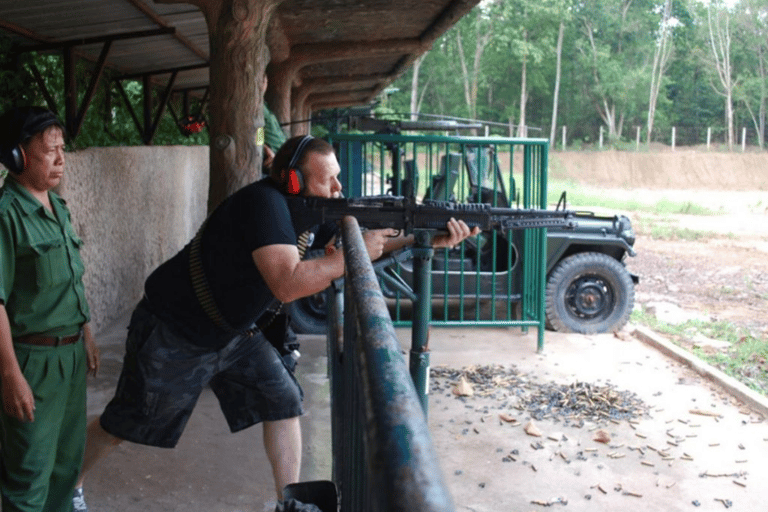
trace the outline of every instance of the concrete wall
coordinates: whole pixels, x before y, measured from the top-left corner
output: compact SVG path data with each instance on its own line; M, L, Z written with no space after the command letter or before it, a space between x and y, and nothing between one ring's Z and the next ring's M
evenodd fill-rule
M142 294L144 280L153 269L172 256L192 238L205 217L208 191L209 167L208 147L165 146L161 147L137 147L93 148L66 154L65 178L57 191L67 200L75 230L84 240L82 254L86 269L85 286L92 313L92 326L97 331L134 306Z

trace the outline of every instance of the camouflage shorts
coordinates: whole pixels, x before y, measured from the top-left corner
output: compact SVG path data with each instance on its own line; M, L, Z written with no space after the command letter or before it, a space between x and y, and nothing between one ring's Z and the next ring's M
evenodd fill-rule
M100 420L102 427L111 434L129 441L159 447L175 447L203 389L208 385L214 391L231 431L236 432L262 421L273 421L295 417L302 414L303 391L275 348L260 334L251 338L237 336L224 348L217 351L192 345L151 313L140 303L133 313L129 327L124 362L115 396L107 406Z

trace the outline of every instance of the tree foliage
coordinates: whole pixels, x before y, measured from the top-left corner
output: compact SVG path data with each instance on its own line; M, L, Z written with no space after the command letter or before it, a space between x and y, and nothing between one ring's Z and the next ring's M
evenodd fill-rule
M739 0L726 6L719 1L681 0L500 0L483 2L438 41L422 61L417 83L408 72L393 85L401 90L388 103L408 109L411 94L419 94L422 113L472 117L507 127L496 133L519 134L521 125L528 125L528 136L547 136L554 113L558 127L567 126L569 144L593 144L602 129L610 141L633 141L639 129L645 142L670 142L670 129L675 126L678 144L703 144L710 128L714 142L728 143L729 124L741 134L741 127L748 127L750 144L763 146L766 139L765 121L768 96L768 8L763 0ZM713 11L728 21L730 36L728 55L732 83L731 100L724 96L723 76L713 53L712 42L717 33L709 30L709 20ZM555 86L558 75L556 48L561 23L564 27L557 111L554 104ZM471 76L469 63L482 71L476 76ZM465 62L463 71L459 54L462 48ZM724 53L718 53L721 68ZM470 59L479 55L480 64ZM406 96L400 104L397 95ZM483 43L482 53L475 51ZM733 121L729 122L729 104Z
M711 130L713 141L734 144L742 128L747 128L749 144L763 147L766 140L766 110L768 106L768 4L763 0L737 0L726 4L717 0L485 0L434 43L433 48L420 59L417 74L408 70L389 89L379 109L392 113L421 113L479 119L493 123L491 133L548 137L567 125L568 143L576 146L594 143L602 131L610 142L633 141L639 129L645 142L670 142L670 130L675 127L678 144L702 144ZM26 53L16 56L7 40L0 38L0 108L21 104L46 105L46 101L32 74L37 68L59 109L64 105L63 65L61 55ZM75 142L77 147L144 144L114 78L105 73ZM208 144L208 131L185 137L176 123L182 114L181 97L174 97L157 130L153 144ZM130 103L140 119L144 90L139 82L121 82ZM80 60L76 69L80 104L92 72L90 63ZM192 114L200 112L199 98L192 101ZM561 26L563 35L559 63L557 49ZM728 48L717 41L724 41L726 21ZM159 102L159 93L155 90L154 105Z
M38 105L50 108L63 120L65 102L63 57L57 53L17 53L6 38L0 36L0 109L4 110L13 106L28 105ZM105 71L85 116L79 134L70 143L73 149L97 146L140 145L144 143L128 107L119 91L115 77ZM153 141L154 145L185 145L208 144L207 130L197 134L186 135L181 131L174 117L167 108L165 113L160 119ZM82 105L93 71L91 63L79 58L75 71L78 88L77 105ZM137 118L142 119L143 87L139 81L120 81ZM170 107L178 117L182 117L182 99L178 95L170 100ZM191 102L191 113L202 115L198 98ZM51 97L47 98L35 80L35 74L39 75L45 83L45 90ZM159 104L159 88L152 88L153 105Z

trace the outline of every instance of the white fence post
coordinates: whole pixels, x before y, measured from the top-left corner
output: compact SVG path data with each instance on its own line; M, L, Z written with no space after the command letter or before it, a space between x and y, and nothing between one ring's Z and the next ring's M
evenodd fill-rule
M746 127L743 127L742 130L742 152L745 152L746 146Z
M602 149L603 147L603 126L600 126L599 137L599 148Z
M640 141L640 126L637 126L636 129L636 150L639 151Z
M672 135L671 146L673 152L675 150L676 140L676 127L673 126L672 129Z
M707 132L707 150L711 149L710 148L711 142L711 127L708 127Z
M562 128L562 150L565 151L566 149L566 135L567 127L564 125Z

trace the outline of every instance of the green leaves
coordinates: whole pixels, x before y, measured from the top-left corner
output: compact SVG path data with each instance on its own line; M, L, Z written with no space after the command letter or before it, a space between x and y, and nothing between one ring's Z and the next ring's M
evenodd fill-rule
M718 138L728 130L724 127L725 105L709 83L717 76L712 64L702 57L712 52L708 41L706 8L696 0L673 0L670 7L672 28L667 43L674 47L663 70L653 65L658 47L664 0L508 0L482 3L437 42L421 66L418 94L423 94L422 112L465 117L470 113L467 80L475 81L475 110L479 118L503 124L517 123L521 110L521 86L527 89L526 124L547 129L551 120L556 69L556 40L561 19L565 22L557 127L567 125L569 140L597 140L600 127L617 139L634 140L637 126L647 126L653 76L660 87L655 102L653 140L669 143L671 127L677 127L679 145L705 143L708 126ZM768 70L768 8L763 0L740 0L731 10L733 74L737 81L734 103L734 124L750 127L751 140L758 141L754 133L765 125L767 79L764 70ZM394 84L401 90L389 99L390 107L402 96L402 105L408 104L411 74L407 74ZM482 53L476 52L478 41L491 30L492 34ZM480 55L478 77L471 74L476 55ZM460 40L467 73L461 67Z
M62 56L57 53L43 54L33 53L21 53L18 59L13 59L14 49L7 38L0 36L0 109L4 110L12 106L23 105L41 105L56 110L61 118L64 114L64 70ZM113 75L107 70L103 76L84 118L82 127L72 144L75 149L98 146L144 145L143 140L129 109L117 88ZM195 145L208 144L208 131L188 136L182 134L171 111L183 118L182 98L175 95L159 122L153 141L154 145ZM77 106L83 105L86 90L92 74L91 63L78 58L75 74L78 86ZM139 81L123 81L122 84L129 101L138 118L142 121L143 87ZM38 71L54 104L50 105L34 77ZM191 98L191 115L199 114L199 98ZM160 104L159 91L153 89L153 105ZM150 118L155 119L156 110Z

